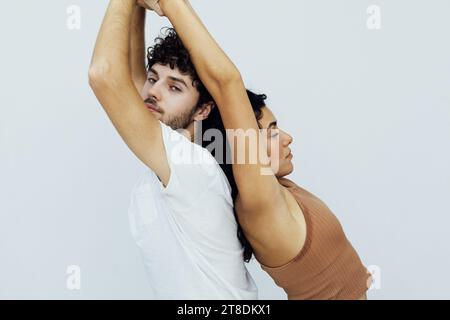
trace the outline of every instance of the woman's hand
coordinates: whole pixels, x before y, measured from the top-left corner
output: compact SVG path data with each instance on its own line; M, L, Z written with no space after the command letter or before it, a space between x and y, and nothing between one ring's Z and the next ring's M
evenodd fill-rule
M160 16L165 16L159 4L159 0L137 0L137 4L147 9L155 12Z

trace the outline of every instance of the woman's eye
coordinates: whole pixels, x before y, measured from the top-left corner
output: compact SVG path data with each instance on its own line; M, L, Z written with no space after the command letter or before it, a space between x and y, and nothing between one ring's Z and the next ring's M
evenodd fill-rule
M270 137L271 137L273 138L278 136L279 134L279 130L277 129L273 129L271 130L270 131Z
M170 89L174 91L177 91L181 92L181 89L175 86L170 86Z
M152 78L150 78L148 79L149 83L151 83L152 84L156 82L156 80Z

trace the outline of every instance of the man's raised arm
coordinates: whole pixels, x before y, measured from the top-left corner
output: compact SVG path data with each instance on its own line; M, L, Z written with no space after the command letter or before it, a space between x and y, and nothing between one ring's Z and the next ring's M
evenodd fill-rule
M89 71L89 80L98 80L106 75L113 76L116 81L120 80L125 83L128 80L126 76L130 79L129 70L129 42L130 26L133 10L136 4L136 0L111 0L101 26L97 39Z
M103 107L114 126L126 144L141 161L154 171L166 186L169 179L170 171L165 152L160 124L153 114L147 109L142 98L137 91L131 75L129 55L130 49L130 27L134 8L137 0L111 0L98 35L89 71L89 83L97 98Z
M146 70L145 65L146 54L145 39L145 31L146 9L138 5L135 5L132 16L130 32L130 50L129 54L132 79L138 91L142 90L143 87L147 78Z

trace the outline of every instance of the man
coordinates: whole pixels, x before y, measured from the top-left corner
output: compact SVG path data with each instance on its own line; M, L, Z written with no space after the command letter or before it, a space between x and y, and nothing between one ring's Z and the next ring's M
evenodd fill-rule
M129 210L130 228L141 251L151 285L157 298L168 299L257 299L257 291L253 280L244 266L242 246L237 237L237 224L233 214L233 203L230 193L230 186L219 165L207 150L191 141L194 134L194 122L205 120L214 104L196 74L186 50L171 29L165 38L158 39L156 45L148 52L148 76L144 66L144 35L145 13L137 4L137 0L111 0L100 29L89 70L89 83L105 111L122 138L132 151L149 169L134 187ZM182 135L173 129L184 129Z

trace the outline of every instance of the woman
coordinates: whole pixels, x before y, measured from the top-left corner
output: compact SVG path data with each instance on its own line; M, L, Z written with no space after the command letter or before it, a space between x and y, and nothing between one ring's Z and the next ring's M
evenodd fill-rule
M184 0L145 0L146 6L169 18L182 41L189 52L200 78L216 102L225 128L247 132L256 132L254 140L249 139L243 145L238 143L243 134L229 135L228 139L232 146L232 169L238 193L235 198L235 208L240 225L257 259L262 267L287 294L289 299L365 299L370 280L370 276L357 254L347 239L339 222L327 206L315 196L284 177L293 171L292 156L289 146L293 140L291 136L278 128L276 118L267 106L261 104L265 97L247 93L239 72L208 32L188 2ZM256 161L242 161L242 155L251 160L256 145L258 154ZM267 147L266 154L259 152L259 148ZM266 169L270 162L270 172ZM260 104L254 104L259 99Z

